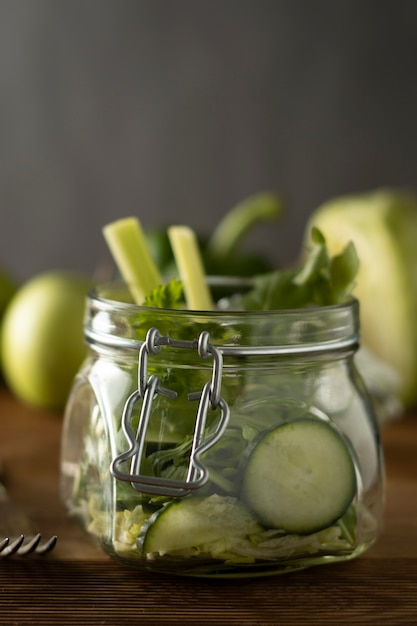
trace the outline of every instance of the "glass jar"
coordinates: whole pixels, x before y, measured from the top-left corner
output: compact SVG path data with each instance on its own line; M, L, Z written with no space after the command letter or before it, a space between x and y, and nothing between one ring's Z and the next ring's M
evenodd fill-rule
M350 559L372 546L380 529L383 505L383 466L379 435L371 401L355 367L354 354L358 347L359 306L355 298L342 305L293 310L241 312L224 307L213 312L155 309L134 305L123 283L98 287L87 299L85 331L90 353L76 378L65 410L61 457L61 495L68 510L113 558L133 567L192 576L227 577L267 575Z

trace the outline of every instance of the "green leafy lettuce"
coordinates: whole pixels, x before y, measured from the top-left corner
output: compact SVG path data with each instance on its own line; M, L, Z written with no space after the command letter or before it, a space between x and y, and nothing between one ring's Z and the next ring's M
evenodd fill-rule
M241 305L244 310L269 310L301 308L315 305L319 306L332 305L344 302L352 291L359 266L359 260L354 246L351 242L337 255L330 257L323 234L316 228L312 228L312 243L306 254L303 264L299 267L276 271L254 277L254 287L242 297Z

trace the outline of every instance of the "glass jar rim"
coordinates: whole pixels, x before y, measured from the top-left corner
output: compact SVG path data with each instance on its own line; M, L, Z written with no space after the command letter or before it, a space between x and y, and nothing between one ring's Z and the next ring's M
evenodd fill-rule
M86 339L90 344L99 344L113 347L140 349L145 339L131 334L120 336L121 327L108 318L113 315L120 316L127 322L142 314L157 320L175 318L177 322L191 320L200 324L212 322L227 325L239 324L245 322L257 325L262 321L283 320L289 324L296 322L320 326L321 333L312 341L301 341L286 343L285 338L282 343L272 342L268 345L224 345L215 341L211 342L225 355L285 355L357 349L359 344L359 301L352 295L343 303L303 308L260 310L218 309L208 311L200 310L151 307L136 304L132 301L110 297L108 292L127 295L129 293L127 285L122 281L116 281L97 285L87 294L87 307L84 326ZM208 277L209 284L224 287L237 286L250 287L251 280L231 277ZM105 315L98 321L99 314ZM124 324L122 332L127 331Z

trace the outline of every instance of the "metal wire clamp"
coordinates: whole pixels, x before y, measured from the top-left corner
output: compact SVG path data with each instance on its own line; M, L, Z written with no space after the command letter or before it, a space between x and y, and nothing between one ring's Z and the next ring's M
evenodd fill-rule
M230 418L230 408L221 395L223 356L221 352L210 343L210 334L206 331L201 332L198 338L191 341L173 339L168 336L164 336L155 328L151 328L148 332L139 352L138 365L138 388L128 398L124 406L122 417L122 428L130 447L112 461L110 468L111 474L117 479L128 482L137 490L144 493L175 497L182 497L203 486L209 480L209 472L201 460L201 456L221 439ZM148 376L148 355L156 355L165 347L196 350L201 359L213 358L213 364L211 381L206 383L201 391L192 392L187 395L189 401L198 401L198 405L186 479L181 480L150 476L142 473L140 469L144 451L147 430L155 397L159 394L175 400L177 396L176 391L163 387L158 376L154 374ZM220 416L213 433L206 432L208 410L220 410ZM133 410L138 401L142 401L138 425L135 433L132 426ZM124 471L121 466L130 460L130 473Z

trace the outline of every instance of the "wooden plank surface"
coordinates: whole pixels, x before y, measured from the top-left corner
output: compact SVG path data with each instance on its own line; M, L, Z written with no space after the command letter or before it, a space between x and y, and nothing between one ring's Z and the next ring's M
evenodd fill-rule
M62 420L60 415L27 407L16 401L5 389L0 387L0 456L7 470L7 484L12 497L34 520L45 535L58 533L59 539L56 550L44 559L0 559L0 625L57 624L102 624L118 626L125 624L224 624L248 626L275 624L417 624L417 414L409 415L386 426L382 433L386 459L387 499L384 530L377 544L359 558L348 563L315 568L282 576L254 580L208 581L150 574L124 567L110 560L67 516L59 498L58 481L60 436Z
M43 624L64 625L69 624L122 626L126 624L190 624L194 626L211 624L237 626L309 624L316 625L374 624L392 626L403 624L410 626L416 623L417 613L416 595L417 565L415 560L375 560L362 558L348 564L323 567L289 575L250 581L211 582L150 575L127 571L110 562L102 563L83 561L50 561L39 564L18 562L10 563L7 575L3 566L0 581L1 605L0 624L9 625Z

